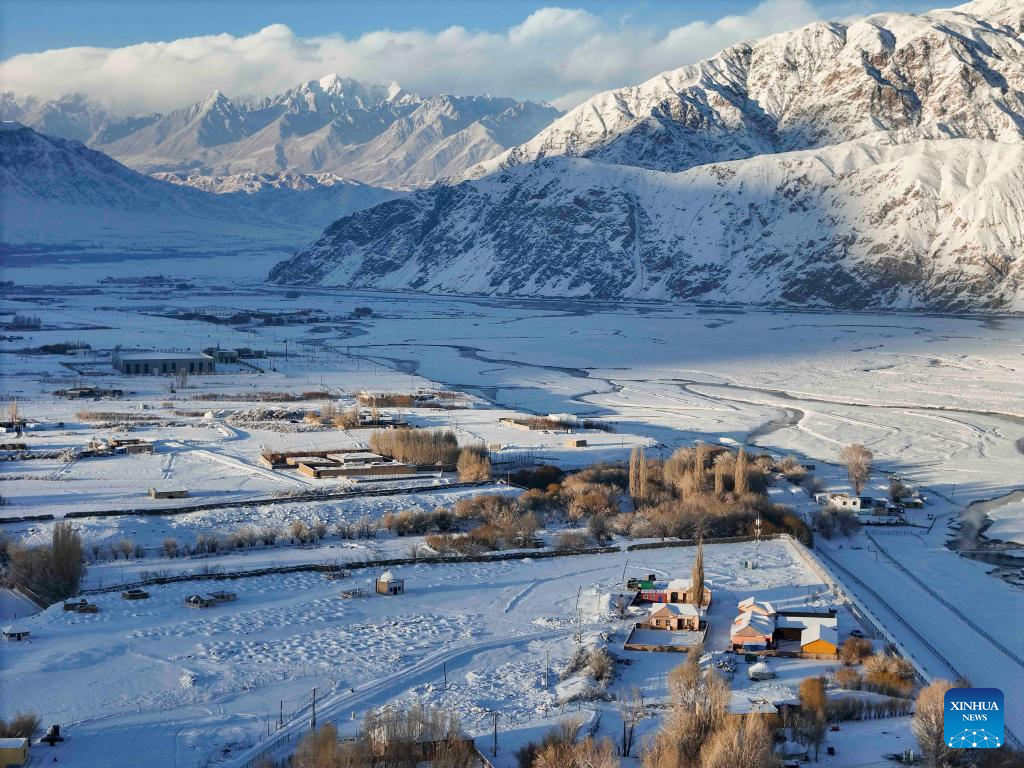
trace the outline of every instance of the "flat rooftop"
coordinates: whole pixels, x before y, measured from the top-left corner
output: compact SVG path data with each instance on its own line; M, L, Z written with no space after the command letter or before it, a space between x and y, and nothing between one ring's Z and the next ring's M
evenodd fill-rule
M203 353L177 352L167 352L156 351L152 352L141 352L122 354L117 355L117 359L123 361L166 360L213 360L214 358Z

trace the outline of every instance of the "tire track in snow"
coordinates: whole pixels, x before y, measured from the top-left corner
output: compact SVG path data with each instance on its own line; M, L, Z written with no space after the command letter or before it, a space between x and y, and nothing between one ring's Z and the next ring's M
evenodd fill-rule
M343 719L344 712L373 706L376 702L384 703L419 683L435 679L444 665L454 666L455 662L462 661L481 653L505 647L570 636L574 630L563 628L536 632L517 636L492 638L450 649L442 649L395 673L351 691L344 691L329 695L317 703L317 722ZM272 735L273 741L268 744L257 744L218 764L228 768L249 768L266 753L271 744L284 737L291 737L289 744L294 745L309 726L306 707L298 711L290 722ZM270 750L271 755L284 745L279 744Z

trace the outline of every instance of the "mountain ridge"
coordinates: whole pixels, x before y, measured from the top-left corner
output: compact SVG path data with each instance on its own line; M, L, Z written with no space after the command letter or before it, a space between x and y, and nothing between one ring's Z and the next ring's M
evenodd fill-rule
M918 14L879 14L846 24L824 22L736 46L697 64L664 73L642 84L601 94L570 111L529 140L445 183L336 221L311 247L274 267L268 279L276 283L521 296L565 296L614 300L630 298L845 308L1024 311L1024 75L1024 13L1004 0L979 0L958 8Z
M333 73L273 96L230 98L217 90L192 105L163 114L119 118L79 94L47 102L17 99L11 92L0 94L0 119L18 121L52 135L79 140L144 173L180 173L212 176L245 173L332 173L376 186L399 188L423 187L467 168L529 138L561 113L546 103L487 96L419 96L404 91L398 84L368 85Z
M238 237L237 249L262 240L290 248L312 239L326 223L340 216L393 198L397 193L333 176L282 175L271 177L200 179L179 178L173 182L141 175L105 154L76 141L48 136L13 122L0 122L0 242L8 246L27 243L59 245L82 244L91 247L145 245L171 250L191 248L213 233L225 242Z

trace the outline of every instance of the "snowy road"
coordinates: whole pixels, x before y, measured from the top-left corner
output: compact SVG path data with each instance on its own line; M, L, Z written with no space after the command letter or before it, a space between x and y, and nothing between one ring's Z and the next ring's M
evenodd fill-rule
M983 569L947 550L932 550L922 557L921 545L913 536L878 534L885 552L906 565L906 571L873 547L853 548L848 543L840 549L835 541L818 543L824 551L860 579L860 584L844 578L844 585L878 614L889 630L909 651L931 677L951 679L964 675L976 687L996 687L1003 690L1006 703L1006 727L1009 735L1019 741L1024 732L1024 668L1002 649L1022 651L1022 612L1008 609L1020 598L1009 585L987 576ZM1001 616L1001 621L986 621L986 633L980 635L968 615ZM957 608L952 609L933 596L932 591Z

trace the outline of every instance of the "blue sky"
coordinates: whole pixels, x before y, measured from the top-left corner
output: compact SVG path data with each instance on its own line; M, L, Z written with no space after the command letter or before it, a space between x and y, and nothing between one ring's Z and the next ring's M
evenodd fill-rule
M437 31L453 25L496 31L511 27L538 9L552 5L584 9L614 24L678 26L698 19L711 19L730 14L743 14L758 4L752 0L717 0L703 3L692 0L641 0L633 3L620 0L585 0L581 2L544 2L536 0L345 0L339 3L322 0L179 0L172 2L156 0L5 0L0 6L0 59L16 54L82 45L116 47L142 42L226 32L242 36L274 23L285 23L300 37L336 33L352 36L383 28ZM850 0L815 3L825 17L854 15L882 10L921 10L930 4L913 0Z
M598 91L644 81L656 74L702 60L737 42L782 32L819 20L840 20L880 11L920 11L931 5L921 0L591 0L558 3L535 0L351 0L221 0L217 2L147 0L0 0L0 89L44 99L80 92L123 114L143 114L188 106L217 89L229 95L270 95L333 72L365 82L386 84L394 80L415 93L491 94L549 101L567 109Z

